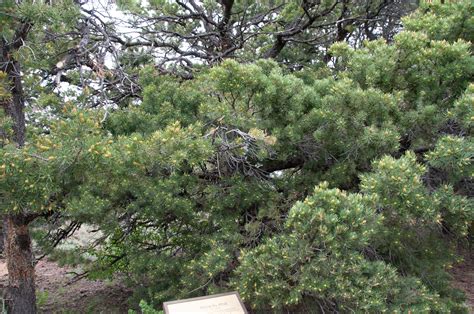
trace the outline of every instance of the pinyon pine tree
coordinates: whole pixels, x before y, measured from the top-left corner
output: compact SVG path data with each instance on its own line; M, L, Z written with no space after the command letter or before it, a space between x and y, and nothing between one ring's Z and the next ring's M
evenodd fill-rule
M412 312L467 313L463 294L451 286L448 270L458 259L457 247L470 245L473 217L473 86L474 62L472 54L473 7L467 0L455 3L424 5L402 20L403 32L378 39L376 31L363 42L331 38L331 48L300 58L296 44L319 32L310 27L281 37L287 41L279 56L251 62L252 48L262 40L267 48L275 37L264 37L272 22L237 52L192 65L180 60L181 48L159 40L151 49L171 49L168 60L184 62L184 68L156 64L137 43L120 39L112 27L78 3L71 14L76 19L56 30L58 40L49 49L63 51L39 65L27 58L22 59L30 68L22 72L28 121L24 142L19 145L12 141L16 123L9 111L1 117L3 137L0 153L0 192L2 211L7 217L32 214L30 224L39 252L73 263L81 263L90 278L110 278L121 272L135 291L131 302L149 313L164 301L238 290L248 308L255 312ZM218 18L221 6L227 7L232 1L204 2L205 10L191 0L188 9L154 1L159 23L169 23L169 35L181 37L188 32L198 37L199 23L185 24L181 19ZM308 8L290 0L279 23L302 20L336 5L320 22L340 28L345 1L323 1ZM101 232L89 246L67 250L55 246L85 223ZM0 94L4 103L12 103L11 75L2 69ZM100 67L95 55L107 47L118 63L115 68ZM210 28L242 24L245 18L230 4L234 24L207 24ZM345 25L353 38L365 29L363 24ZM67 91L55 89L56 79L78 87ZM190 52L201 56L204 41L196 41ZM144 11L128 2L122 4L139 17ZM153 42L154 30L146 28L142 39ZM53 67L45 73L46 84L38 84L38 72ZM22 46L20 57L30 56L31 51ZM45 37L31 37L32 43ZM225 39L225 31L215 38Z

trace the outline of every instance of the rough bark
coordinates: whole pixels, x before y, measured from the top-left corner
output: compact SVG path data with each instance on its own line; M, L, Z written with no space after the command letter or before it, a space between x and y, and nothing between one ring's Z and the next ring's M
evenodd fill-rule
M7 215L4 219L5 253L7 260L7 268L9 276L9 285L6 300L7 298L8 313L15 314L36 313L36 307L35 284L34 280L35 276L35 271L31 244L31 240L28 227L28 222L23 215Z

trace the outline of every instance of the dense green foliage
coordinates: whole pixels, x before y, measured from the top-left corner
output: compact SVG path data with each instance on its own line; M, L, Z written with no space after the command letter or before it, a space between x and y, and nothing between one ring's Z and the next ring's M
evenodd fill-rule
M452 288L447 270L457 259L456 246L468 243L474 221L473 186L474 60L472 54L473 6L466 1L453 4L425 6L404 21L405 28L389 44L383 40L368 41L356 49L342 42L331 46L332 66L308 67L292 74L275 62L263 59L249 64L230 60L198 73L194 79L185 81L160 74L153 65L140 68L141 103L113 109L81 109L46 92L37 97L37 104L46 106L52 116L46 118L36 111L32 112L27 142L22 150L5 140L0 151L0 205L2 211L33 211L45 217L57 217L56 225L35 222L38 243L51 254L50 243L41 237L62 223L76 222L95 226L101 233L98 245L60 253L71 262L83 261L94 278L109 278L118 272L125 273L135 292L134 301L142 299L156 308L164 301L237 289L248 306L259 311L303 310L374 312L466 312L462 293ZM0 117L6 130L7 118Z

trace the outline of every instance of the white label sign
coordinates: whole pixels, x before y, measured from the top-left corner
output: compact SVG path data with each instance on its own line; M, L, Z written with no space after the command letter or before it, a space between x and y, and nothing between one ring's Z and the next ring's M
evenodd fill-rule
M165 314L248 314L237 292L230 292L221 294L195 298L181 300L166 302L163 305Z

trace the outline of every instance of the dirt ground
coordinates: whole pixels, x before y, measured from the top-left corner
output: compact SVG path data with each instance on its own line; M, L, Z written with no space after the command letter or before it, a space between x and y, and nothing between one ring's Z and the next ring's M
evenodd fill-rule
M39 306L39 313L127 313L129 308L127 301L132 292L121 284L117 282L95 281L83 279L70 284L72 275L67 273L73 269L66 267L60 267L57 263L45 260L42 260L37 264L36 269L37 298ZM0 289L4 288L7 283L7 272L6 265L4 260L0 260Z
M460 264L454 266L451 272L454 279L452 284L457 288L463 290L466 294L467 299L467 303L470 309L470 313L474 313L474 251L471 250L464 253L464 261Z
M129 306L126 301L131 294L131 291L118 282L94 281L82 279L69 285L71 276L69 273L72 269L65 267L60 267L57 263L45 260L38 262L36 267L39 310L40 313L127 313ZM455 265L451 272L454 278L453 283L454 286L465 291L468 299L467 302L470 307L472 313L474 313L474 252L468 252L465 256L465 260L462 264ZM7 273L5 261L0 258L0 290L7 284Z

